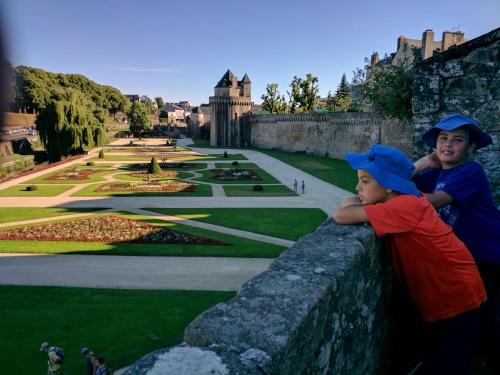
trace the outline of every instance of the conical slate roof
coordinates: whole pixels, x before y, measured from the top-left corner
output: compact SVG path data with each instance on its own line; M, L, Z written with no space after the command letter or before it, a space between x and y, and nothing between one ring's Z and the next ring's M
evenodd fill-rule
M234 76L230 69L227 70L227 71L221 79L216 86L217 87L227 87L232 86L232 84Z

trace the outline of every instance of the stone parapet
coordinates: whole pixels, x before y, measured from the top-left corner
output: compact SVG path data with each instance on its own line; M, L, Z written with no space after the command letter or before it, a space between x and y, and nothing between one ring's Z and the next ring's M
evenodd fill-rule
M302 238L273 262L267 271L248 281L233 299L226 303L221 303L203 313L187 327L182 345L157 351L142 358L125 372L126 375L175 373L179 375L188 374L239 374L243 375L282 374L384 374L388 362L389 318L389 304L392 278L390 268L381 254L380 243L370 226L361 225L349 226L338 225L330 218L313 233Z

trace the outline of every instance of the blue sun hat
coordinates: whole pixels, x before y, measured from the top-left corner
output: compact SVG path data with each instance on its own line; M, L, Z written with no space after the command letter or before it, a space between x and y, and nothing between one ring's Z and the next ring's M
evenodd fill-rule
M423 135L422 138L425 144L432 148L436 148L437 138L441 130L454 130L461 127L466 127L469 137L469 133L475 133L475 141L476 145L475 150L488 146L492 143L492 137L480 129L475 121L459 114L451 114L446 116L437 124Z
M372 175L382 187L400 192L402 194L408 194L420 197L420 193L411 180L412 174L415 168L412 162L400 151L394 148L377 144L373 144L367 154L345 153L345 157L354 170L363 169Z

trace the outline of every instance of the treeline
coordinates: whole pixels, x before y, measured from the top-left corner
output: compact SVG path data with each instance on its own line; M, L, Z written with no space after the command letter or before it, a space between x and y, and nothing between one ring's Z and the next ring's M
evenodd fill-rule
M8 111L37 114L47 107L53 99L59 97L69 90L75 90L80 92L91 100L97 108L104 109L113 115L120 111L127 111L130 107L130 101L117 88L97 84L81 74L67 74L47 72L41 69L23 66L19 66L11 69Z
M49 162L56 162L69 156L85 153L95 147L106 145L106 128L109 115L115 115L119 111L127 112L131 105L130 100L117 89L110 86L100 85L79 74L57 74L30 67L18 66L12 70L9 97L9 111L37 114L36 127L41 141L45 148Z

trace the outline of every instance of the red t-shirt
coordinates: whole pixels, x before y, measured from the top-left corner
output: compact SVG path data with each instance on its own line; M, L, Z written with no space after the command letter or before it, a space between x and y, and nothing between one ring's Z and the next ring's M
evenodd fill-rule
M474 260L465 245L453 234L452 229L439 218L435 210L425 197L418 198L412 195L400 195L384 203L362 206L378 237L388 235L385 239L387 253L397 275L407 289L423 320L427 322L448 318L479 307L486 297L486 293Z

